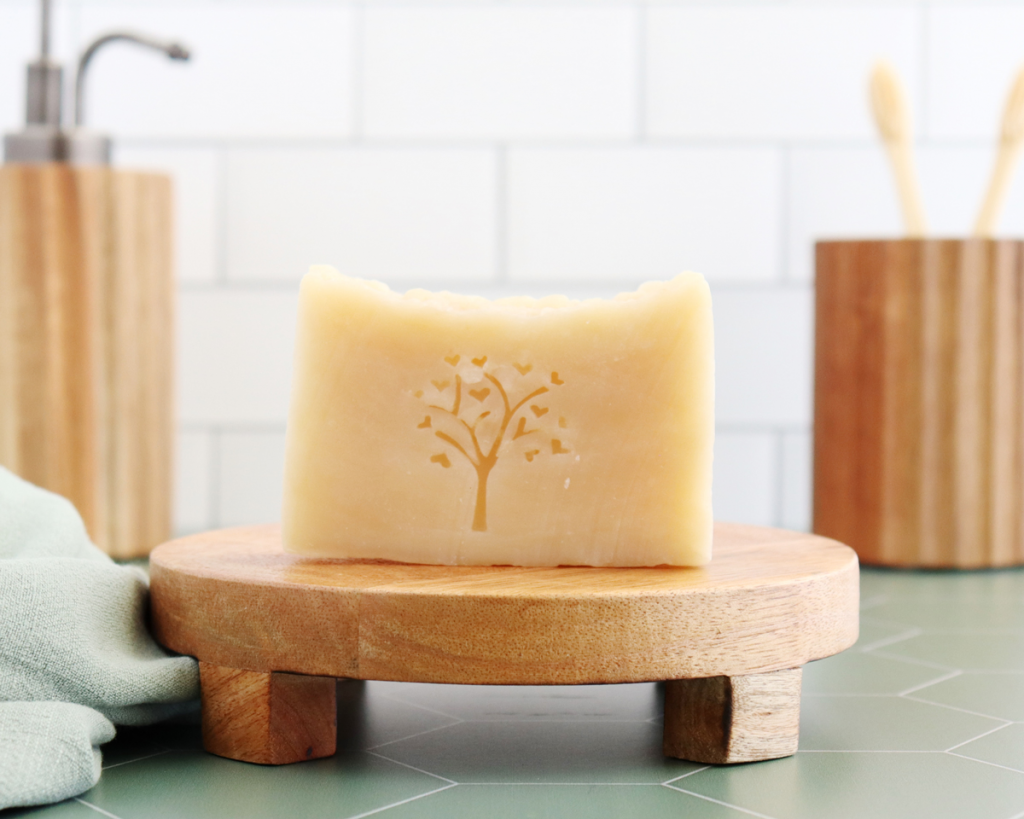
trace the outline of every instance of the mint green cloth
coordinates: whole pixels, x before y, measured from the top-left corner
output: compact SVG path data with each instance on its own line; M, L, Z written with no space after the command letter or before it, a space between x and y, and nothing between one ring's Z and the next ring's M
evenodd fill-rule
M177 713L199 694L197 663L191 658L170 656L154 642L145 625L149 581L138 567L117 565L90 542L79 514L67 500L27 483L0 466L0 808L40 804L61 800L89 789L99 779L101 760L99 746L114 737L114 724L144 725Z

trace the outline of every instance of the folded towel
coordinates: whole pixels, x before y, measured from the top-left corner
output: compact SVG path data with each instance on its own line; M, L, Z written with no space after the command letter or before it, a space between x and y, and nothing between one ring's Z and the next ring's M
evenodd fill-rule
M100 778L100 745L114 738L114 724L137 725L152 723L178 712L199 694L197 663L192 658L170 656L155 643L145 627L148 585L145 573L137 567L117 565L90 542L79 514L67 500L25 482L0 466L0 808L40 804L68 798L90 788Z

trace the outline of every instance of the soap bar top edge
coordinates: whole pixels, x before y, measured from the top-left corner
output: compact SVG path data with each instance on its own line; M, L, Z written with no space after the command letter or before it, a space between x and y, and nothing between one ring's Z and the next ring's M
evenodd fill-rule
M429 291L420 287L401 292L393 290L383 282L343 274L331 265L312 265L302 280L301 289L314 288L320 286L353 288L364 293L406 304L416 304L452 312L476 310L503 312L522 312L531 313L543 311L592 307L597 304L611 304L657 297L665 288L685 286L709 290L707 282L702 274L691 271L685 271L667 280L653 280L642 283L635 291L621 292L611 298L571 299L563 295L550 295L540 298L528 296L513 296L491 299L480 296L459 294L448 291Z

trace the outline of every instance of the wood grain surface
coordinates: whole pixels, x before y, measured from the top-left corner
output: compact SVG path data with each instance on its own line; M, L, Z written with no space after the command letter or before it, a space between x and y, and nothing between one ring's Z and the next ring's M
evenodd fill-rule
M209 752L233 759L262 764L277 765L331 756L336 752L336 692L334 679L281 673L268 673L228 669L200 662L204 747Z
M794 668L762 674L689 680L668 680L665 691L664 752L666 756L710 764L730 764L785 757L794 754L798 747L802 668Z
M94 541L114 557L139 557L170 536L173 426L173 305L171 183L164 175L54 164L0 166L0 463L26 479L69 498L79 510Z
M795 667L845 649L856 640L858 629L858 566L855 554L844 545L816 536L750 526L716 524L713 561L703 568L572 568L451 567L302 558L282 551L277 525L219 530L158 546L150 558L154 633L165 646L212 664L238 669L376 680L501 684L561 684L629 682L754 674Z
M890 565L969 568L1024 564L1024 242L977 240L822 242L817 245L814 483L814 531L851 545L865 562Z

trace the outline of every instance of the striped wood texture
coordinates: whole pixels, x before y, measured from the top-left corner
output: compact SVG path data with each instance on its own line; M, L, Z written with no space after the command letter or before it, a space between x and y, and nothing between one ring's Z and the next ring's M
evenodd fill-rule
M171 182L163 175L53 164L0 166L0 462L25 478L69 498L79 510L94 541L115 557L139 557L170 536L173 422L173 306Z
M304 557L283 552L279 525L244 527L203 533L161 545L151 556L152 623L157 640L169 648L201 660L204 745L212 753L253 762L284 764L334 753L333 678L472 684L549 685L666 681L664 753L693 761L721 764L787 756L797 751L802 664L847 649L858 637L859 573L856 555L846 546L821 537L769 528L718 523L714 530L714 557L708 566L643 568L445 566Z
M814 531L852 545L864 562L888 565L969 568L1024 564L1024 241L972 239L822 242L817 245L814 483Z
M472 684L555 685L646 681L755 674L792 668L848 648L858 637L858 562L851 548L810 534L716 522L712 562L699 568L494 567L425 565L305 557L283 552L278 524L209 531L160 545L151 556L152 627L156 638L168 648L226 668L376 680Z

